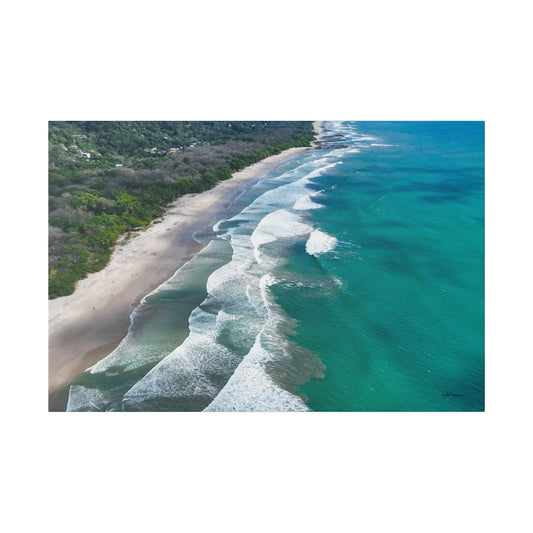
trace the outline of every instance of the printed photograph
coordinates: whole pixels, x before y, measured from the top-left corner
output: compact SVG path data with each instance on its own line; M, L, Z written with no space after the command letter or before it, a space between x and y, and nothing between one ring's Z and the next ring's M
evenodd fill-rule
M485 411L485 123L472 121L323 121L49 121L49 232L48 255L49 411L167 411L306 412Z

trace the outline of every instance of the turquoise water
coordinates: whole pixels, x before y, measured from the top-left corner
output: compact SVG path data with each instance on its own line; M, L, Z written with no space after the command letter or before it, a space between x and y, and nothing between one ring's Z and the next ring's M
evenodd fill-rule
M244 192L233 208L233 215L215 225L209 245L138 309L130 333L116 351L80 377L70 391L69 410L145 410L479 411L484 409L484 123L475 122L327 122L326 133L343 135L335 140L337 146L307 151L270 170L256 186Z
M354 131L373 136L360 151L342 159L342 164L316 181L318 187L328 190L320 196L320 202L326 208L312 211L314 224L323 231L335 236L339 241L333 252L314 257L298 253L289 266L291 273L301 273L308 293L306 298L299 297L297 289L282 283L276 287L276 294L289 315L300 321L296 342L315 351L328 369L324 379L308 383L301 389L309 398L309 408L316 410L448 410L484 410L484 129L482 123L407 123L364 123L344 126L345 134L353 139ZM323 294L323 286L332 276L341 282L341 289Z

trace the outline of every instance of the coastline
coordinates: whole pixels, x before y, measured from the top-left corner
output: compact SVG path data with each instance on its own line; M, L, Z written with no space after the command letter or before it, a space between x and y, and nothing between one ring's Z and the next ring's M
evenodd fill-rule
M318 148L320 145L319 140L320 142L321 137L325 132L324 121L315 121L314 120L313 125L315 132L315 139L311 142L311 146L314 148Z
M271 166L311 147L295 147L264 159L233 174L231 179L216 184L212 189L200 193L184 195L171 204L160 221L152 224L127 242L118 243L107 266L103 270L91 274L77 283L75 291L72 295L60 297L49 301L49 411L64 410L69 383L79 374L106 356L115 349L127 333L130 323L130 315L141 299L171 277L182 266L206 245L194 240L194 234L204 229L218 217L222 217L241 189ZM315 133L320 134L320 123L314 122Z

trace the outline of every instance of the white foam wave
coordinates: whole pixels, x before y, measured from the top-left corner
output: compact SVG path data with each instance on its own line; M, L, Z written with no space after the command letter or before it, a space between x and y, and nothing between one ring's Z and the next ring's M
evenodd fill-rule
M271 355L261 347L258 339L249 353L233 374L224 387L210 404L204 409L205 411L270 412L293 411L308 411L307 407L301 398L283 389L275 383L265 371L263 364L270 359Z
M66 410L67 412L84 411L99 411L106 407L106 395L102 393L99 389L86 387L79 385L74 385L70 387Z
M346 124L345 124L341 121L329 121L326 123L328 132L330 131L328 130L346 130L348 129Z
M297 201L299 206L306 205L305 209L316 208L319 204L312 205L309 201L299 199L303 196L311 196L308 187L314 178L318 177L342 162L338 159L341 155L339 149L336 154L309 161L272 179L273 182L282 182L279 186L268 190L259 196L237 215L235 217L217 222L213 227L213 231L218 234L218 238L227 238L236 234L236 225L245 232L247 224L255 225L255 221L276 209L285 208L292 208Z
M171 405L177 410L187 410L201 404L205 404L216 395L220 387L217 383L217 379L227 379L239 360L235 354L222 345L215 342L211 336L191 332L183 344L152 369L143 379L138 382L124 395L123 402L127 409L143 408L148 402L161 401Z
M292 181L274 189L269 190L259 197L246 208L241 214L252 214L257 211L266 212L282 207L290 209L301 196L310 194L309 187L313 179L318 177L342 162L337 160L314 169L295 181Z
M244 277L253 261L249 239L243 238L232 234L231 241L233 248L233 256L231 261L213 272L209 277L207 281L207 290L208 294L214 293L217 288L235 279L236 275L240 272Z
M337 239L333 236L321 231L317 229L310 234L309 238L306 243L306 252L310 255L317 256L321 254L329 252L333 250L337 244Z
M262 219L252 234L251 241L254 247L254 253L257 261L260 262L260 257L258 253L259 247L265 244L276 241L281 238L286 238L302 236L308 234L312 231L312 227L309 223L304 221L300 216L285 209L280 209L269 214Z
M298 210L306 210L319 209L324 207L324 206L313 201L312 198L315 195L307 195L301 197L297 199L293 206L293 209Z
M276 181L291 180L296 175L306 172L310 169L314 169L318 166L321 166L331 160L327 157L320 157L322 158L314 159L310 160L303 163L294 168L287 171L274 178L271 178L272 181Z
M353 141L371 141L380 140L376 137L375 137L367 135L360 135L357 137L352 138Z
M304 179L308 180L321 175L327 171L328 170L342 163L341 161L334 161L318 168L309 173L308 175L303 178Z
M278 250L270 257L269 248L259 251L262 246L282 239L305 238L313 232L313 227L302 215L291 211L323 207L311 200L315 193L308 186L312 180L339 164L338 151L333 162L330 154L318 160L311 161L283 175L287 182L262 194L235 217L218 222L213 228L220 238L229 239L233 250L231 261L211 273L207 281L208 296L189 316L189 335L180 346L169 347L165 358L161 350L152 356L154 367L117 400L118 408L131 409L162 409L184 410L201 408L214 398L219 398L209 409L238 410L305 410L306 406L300 398L289 393L275 382L263 365L274 357L283 360L285 333L279 335L273 329L276 324L286 325L290 319L279 314L267 286L276 281L266 273L283 262L284 254ZM94 370L112 373L116 365L135 367L147 362L145 346L129 339L123 342L119 350L98 364ZM99 391L80 387L72 396L72 407L106 404ZM275 247L284 246L284 241Z
M275 383L266 371L265 364L276 358L274 354L264 349L261 344L262 337L272 333L278 323L285 319L273 299L268 287L277 281L272 274L267 273L259 280L260 293L267 317L261 330L257 335L253 346L222 389L214 399L204 410L209 411L257 411L261 412L300 411L307 411L308 409L302 399L295 395L290 393ZM276 336L276 346L286 355L285 340Z

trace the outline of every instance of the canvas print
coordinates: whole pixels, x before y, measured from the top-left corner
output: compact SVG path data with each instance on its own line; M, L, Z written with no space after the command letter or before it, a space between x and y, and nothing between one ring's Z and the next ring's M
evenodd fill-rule
M220 411L255 412L484 411L484 123L451 121L53 121L49 122L49 411Z

